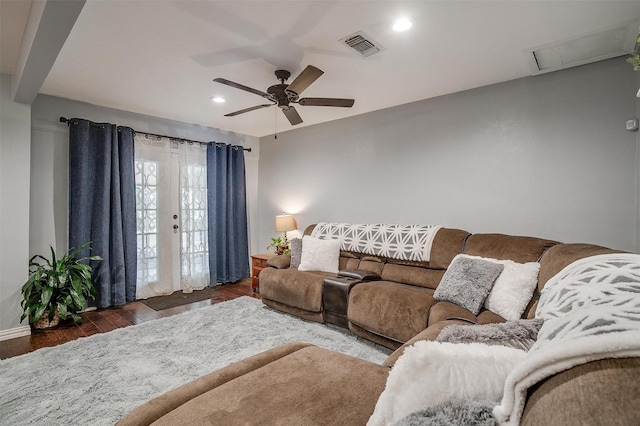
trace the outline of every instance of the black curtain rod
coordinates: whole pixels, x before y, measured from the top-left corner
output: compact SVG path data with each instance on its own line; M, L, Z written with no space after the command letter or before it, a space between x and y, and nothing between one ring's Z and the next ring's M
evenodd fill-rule
M180 138L164 135L156 134L148 132L137 131L133 129L134 133L139 133L151 136L162 138L167 138L174 141L185 142L190 143L209 144L206 142L198 141ZM59 119L60 122L69 125L71 120L61 116ZM251 152L253 148L244 148L243 146L243 150L247 152Z

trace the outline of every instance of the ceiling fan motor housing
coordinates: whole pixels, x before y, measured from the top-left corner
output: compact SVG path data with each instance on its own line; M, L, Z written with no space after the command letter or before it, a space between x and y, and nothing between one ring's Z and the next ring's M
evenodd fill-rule
M298 100L298 95L293 92L286 92L288 85L283 83L270 86L267 90L267 92L270 96L270 99L276 103L280 108L284 108L288 107L290 102L294 102Z

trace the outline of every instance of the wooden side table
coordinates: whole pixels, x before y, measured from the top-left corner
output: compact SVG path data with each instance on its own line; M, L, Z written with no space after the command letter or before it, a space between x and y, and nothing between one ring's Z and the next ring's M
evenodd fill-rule
M268 266L267 261L276 255L273 253L265 253L263 254L257 254L251 256L252 262L252 269L251 273L252 279L252 288L254 292L259 293L259 274L261 270Z

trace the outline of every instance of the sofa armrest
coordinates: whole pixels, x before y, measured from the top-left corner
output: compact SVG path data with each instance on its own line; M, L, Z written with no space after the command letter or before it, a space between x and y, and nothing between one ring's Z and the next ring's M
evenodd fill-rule
M407 347L411 346L418 341L435 341L442 330L447 326L456 324L469 325L469 323L465 320L445 320L430 326L405 343L391 354L383 363L382 365L386 367L392 367Z
M435 303L431 308L429 313L428 324L430 326L447 320L454 319L464 320L473 324L477 323L477 317L472 313L466 309L450 302L441 301Z
M366 270L360 269L345 269L338 272L338 277L344 277L354 279L361 281L368 281L379 280L381 279L380 275L374 272Z
M166 393L140 406L129 413L118 422L117 426L134 426L149 425L194 398L245 374L258 369L272 362L311 345L306 343L297 342L279 346L240 361L206 375Z
M524 426L546 425L555 426L574 424L612 424L627 425L638 424L640 417L640 404L638 404L637 397L640 387L637 379L640 375L640 358L620 358L594 361L571 368L547 378L529 389L528 396L520 424Z
M277 255L267 260L267 265L274 268L279 269L286 269L290 267L291 261L291 255L289 254L284 254L282 255Z

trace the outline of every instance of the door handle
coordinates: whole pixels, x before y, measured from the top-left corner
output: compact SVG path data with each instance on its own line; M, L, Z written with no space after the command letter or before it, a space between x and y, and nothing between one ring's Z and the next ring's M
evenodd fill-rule
M174 230L176 230L180 227L176 224L174 224L173 227Z

